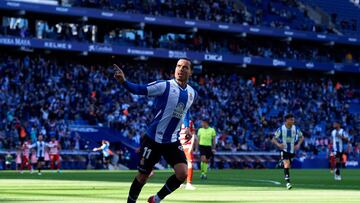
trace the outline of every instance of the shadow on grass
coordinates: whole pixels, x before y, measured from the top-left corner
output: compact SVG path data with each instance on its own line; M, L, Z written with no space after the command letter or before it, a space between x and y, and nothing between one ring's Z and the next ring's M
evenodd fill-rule
M284 187L283 170L279 169L275 169L271 170L211 170L208 174L208 180L200 180L198 171L195 172L193 181L195 185L218 185L237 187L269 187L274 188ZM310 189L333 189L356 190L360 190L360 170L343 170L343 180L335 182L332 175L328 170L290 170L292 181L295 188ZM12 179L51 180L58 180L85 181L118 182L127 183L129 186L137 172L138 171L66 171L60 174L46 172L41 176L26 173L22 174L19 174L15 172L0 172L0 179ZM155 171L155 175L149 179L148 183L154 183L163 184L172 173L171 171Z

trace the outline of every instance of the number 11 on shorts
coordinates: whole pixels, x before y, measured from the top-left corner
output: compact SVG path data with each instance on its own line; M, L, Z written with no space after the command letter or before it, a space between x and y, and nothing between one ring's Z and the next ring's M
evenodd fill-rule
M148 148L149 147L144 147L144 152L142 156L146 159L148 159L151 153L152 149Z

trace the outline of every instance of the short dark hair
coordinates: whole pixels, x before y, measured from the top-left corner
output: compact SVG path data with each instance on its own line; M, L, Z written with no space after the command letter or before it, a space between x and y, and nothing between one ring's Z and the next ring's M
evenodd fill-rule
M190 64L190 69L193 70L193 64L191 60L189 58L183 57L184 58L179 58L178 61L181 60L185 60L189 62Z
M285 120L289 119L290 118L294 118L294 115L290 113L286 115L285 116Z
M202 121L207 123L208 125L209 123L209 119L205 118L203 119L202 120Z

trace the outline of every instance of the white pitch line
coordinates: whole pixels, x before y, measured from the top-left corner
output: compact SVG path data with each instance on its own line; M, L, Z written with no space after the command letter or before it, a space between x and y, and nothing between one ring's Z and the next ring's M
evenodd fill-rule
M277 181L270 180L266 180L252 179L245 179L243 180L258 182L262 182L271 183L277 185L281 185L281 183Z

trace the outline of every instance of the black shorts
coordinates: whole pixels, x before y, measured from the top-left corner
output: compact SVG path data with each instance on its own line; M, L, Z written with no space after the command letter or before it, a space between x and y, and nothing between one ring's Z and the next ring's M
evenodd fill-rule
M213 155L212 148L211 146L207 146L199 145L200 156L204 156L203 155L207 158L205 159L210 159Z
M140 155L140 160L138 165L138 169L140 173L146 174L150 174L153 169L154 165L160 161L161 156L163 156L167 163L173 167L179 163L183 163L187 164L187 160L180 141L174 142L175 143L163 144L157 143L149 137L145 136L144 137L141 144Z
M344 153L342 152L334 152L336 159L340 159L338 160L342 161L342 158Z
M295 157L295 153L291 153L283 151L281 151L281 159L284 160L290 160L290 161Z
M103 162L107 163L108 162L110 161L110 155L106 157L104 155L103 158Z
M44 157L37 157L37 162L44 162Z

